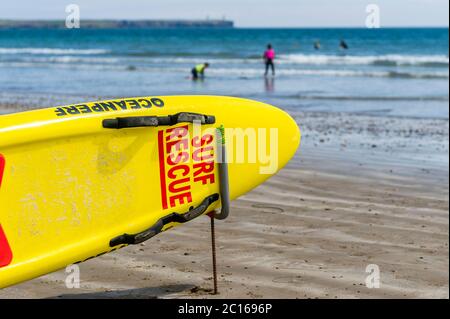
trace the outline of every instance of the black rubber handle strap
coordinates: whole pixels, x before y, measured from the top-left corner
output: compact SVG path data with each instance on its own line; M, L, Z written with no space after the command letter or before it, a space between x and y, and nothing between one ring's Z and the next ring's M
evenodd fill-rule
M203 125L208 124L215 124L215 117L210 115L206 115L197 113L181 112L173 115L163 116L151 116L129 117L123 117L112 119L107 119L103 120L103 127L110 129L120 129L127 128L146 127L171 126L181 123L192 123L197 122Z
M221 207L220 211L216 211L214 215L214 219L223 220L228 218L231 209L230 206L230 202L229 175L227 154L226 145L225 133L225 129L222 124L216 131L217 147L217 151L221 156L221 161L218 162L219 180L220 193L221 201Z
M160 219L151 227L144 231L137 234L124 234L112 239L110 242L110 247L114 247L120 245L126 244L129 245L133 245L141 243L153 237L161 232L164 226L172 222L184 223L189 221L195 218L200 216L207 211L208 207L219 199L219 194L216 193L205 198L200 205L196 207L191 209L187 212L183 214L172 213Z

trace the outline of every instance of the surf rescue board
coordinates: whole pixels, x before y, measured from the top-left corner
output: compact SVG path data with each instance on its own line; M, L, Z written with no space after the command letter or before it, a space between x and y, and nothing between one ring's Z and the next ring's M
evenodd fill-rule
M300 143L300 131L294 120L284 111L264 103L238 98L206 96L169 96L165 97L144 97L76 104L0 116L0 288L16 284L117 249L147 240L160 232L221 208L220 170L220 144L226 149L227 157L229 196L231 200L243 195L273 175L293 157Z

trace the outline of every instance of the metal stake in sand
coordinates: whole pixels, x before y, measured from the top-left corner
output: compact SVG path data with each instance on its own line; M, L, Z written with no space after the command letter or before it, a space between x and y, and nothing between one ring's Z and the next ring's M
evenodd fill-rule
M213 294L216 295L218 294L218 289L217 270L216 250L215 231L215 225L214 221L215 219L213 215L210 216L211 224L211 228L212 248L212 255L213 269L213 273L214 289Z
M213 294L215 295L218 294L217 266L216 253L215 226L214 219L222 220L227 218L229 214L230 208L230 198L229 185L228 166L226 152L225 134L225 130L223 126L221 126L216 130L217 146L217 151L220 155L218 159L220 186L221 208L220 212L214 212L209 215L211 219L211 228L212 248L213 270L214 290Z

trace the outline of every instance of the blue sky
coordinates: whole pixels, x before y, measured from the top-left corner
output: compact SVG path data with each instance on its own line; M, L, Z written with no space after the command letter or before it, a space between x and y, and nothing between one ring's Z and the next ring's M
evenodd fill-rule
M379 5L381 12L381 26L449 26L449 0L296 0L126 0L1 0L0 5L0 19L65 19L65 6L72 3L79 5L81 10L81 18L144 19L186 19L225 18L234 20L239 27L328 27L364 26L366 15L365 9L368 4L374 3Z

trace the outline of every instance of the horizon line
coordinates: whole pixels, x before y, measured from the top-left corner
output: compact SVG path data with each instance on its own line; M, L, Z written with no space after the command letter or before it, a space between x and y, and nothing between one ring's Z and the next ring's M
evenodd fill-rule
M332 29L347 29L351 28L358 29L371 29L361 25L338 25L318 26L314 25L294 26L263 26L259 25L247 26L243 26L231 19L221 19L219 18L215 19L211 18L207 19L188 19L184 18L162 19L144 19L122 18L84 18L79 20L80 22L85 21L140 21L164 21L171 22L175 21L192 22L231 22L234 24L233 28L236 29ZM449 25L385 25L374 29L399 28L445 28L449 29ZM24 22L29 21L40 22L61 21L65 21L65 19L57 18L41 18L33 19L11 18L0 18L0 21L4 22L7 21L20 21Z

